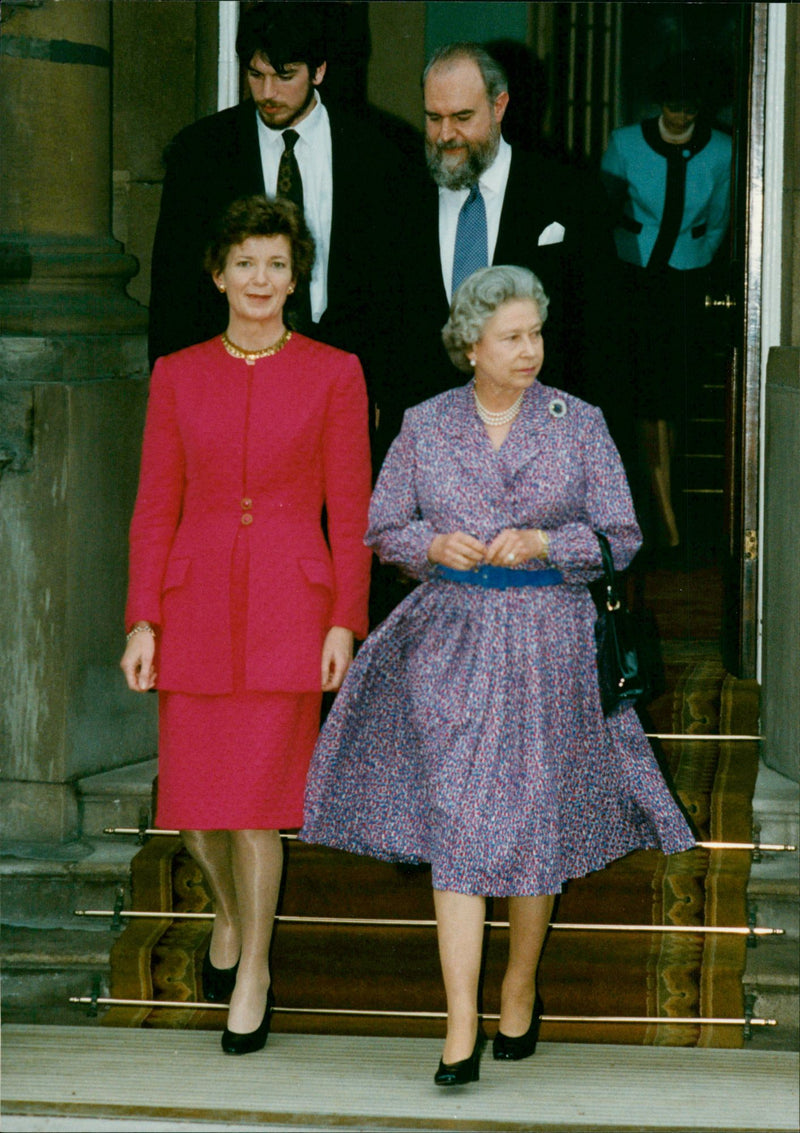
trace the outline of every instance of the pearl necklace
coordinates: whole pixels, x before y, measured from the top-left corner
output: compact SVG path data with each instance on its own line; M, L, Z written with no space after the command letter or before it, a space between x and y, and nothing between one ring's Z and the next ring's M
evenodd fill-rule
M487 409L478 398L477 391L473 389L476 410L481 420L488 426L503 426L512 422L519 413L524 394L524 390L512 405L504 411L494 412Z
M287 344L292 335L291 330L287 328L276 342L270 346L260 350L246 350L234 344L228 337L226 333L222 333L222 342L225 349L231 356L245 360L250 365L254 365L256 360L276 354Z

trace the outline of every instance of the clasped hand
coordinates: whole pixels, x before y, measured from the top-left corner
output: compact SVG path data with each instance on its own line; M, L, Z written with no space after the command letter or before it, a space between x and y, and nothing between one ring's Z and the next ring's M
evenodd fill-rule
M497 566L515 566L543 555L545 546L541 533L535 529L510 529L503 529L488 546L464 532L435 535L428 550L428 561L459 570L471 570L484 563Z

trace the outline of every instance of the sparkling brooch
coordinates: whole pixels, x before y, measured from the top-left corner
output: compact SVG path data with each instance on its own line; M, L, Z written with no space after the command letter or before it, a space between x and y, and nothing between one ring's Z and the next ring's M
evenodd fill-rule
M558 419L563 418L567 413L567 406L563 399L559 398L554 398L549 404L548 408L549 412L553 418Z

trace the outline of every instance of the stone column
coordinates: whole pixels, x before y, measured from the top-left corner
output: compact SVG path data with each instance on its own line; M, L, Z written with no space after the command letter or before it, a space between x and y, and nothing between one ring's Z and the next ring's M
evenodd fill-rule
M135 488L146 387L146 309L128 297L124 288L138 265L111 236L110 7L107 0L35 0L27 4L3 4L3 34L0 40L0 108L4 137L0 184L0 552L3 582L0 588L0 734L6 837L30 842L68 840L81 834L74 783L82 776L152 756L155 750L153 698L128 697L119 671L128 523Z
M3 121L5 158L0 169L0 248L0 328L5 334L141 332L144 312L125 294L125 283L136 272L136 264L110 236L110 6L106 0L48 0L38 8L7 7L0 44L1 85L0 106Z
M797 446L800 433L800 346L772 347L768 357L764 429L766 438L765 459L763 642L763 698L762 729L765 735L764 758L767 765L796 782L800 782L800 721L797 714L800 701L800 657L798 653L798 627L800 623L800 576L795 555L800 544L800 468L797 457Z

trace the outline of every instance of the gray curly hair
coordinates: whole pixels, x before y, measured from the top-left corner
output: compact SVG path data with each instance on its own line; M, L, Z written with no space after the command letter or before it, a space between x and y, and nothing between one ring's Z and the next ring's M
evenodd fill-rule
M539 279L529 269L511 265L500 265L480 269L467 278L459 287L452 301L449 318L442 331L443 343L453 363L460 371L471 372L467 351L481 339L486 323L505 302L521 299L531 299L537 306L542 322L546 319L549 300Z

